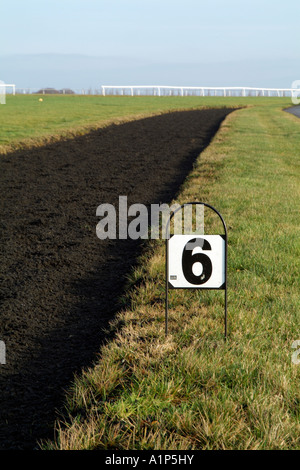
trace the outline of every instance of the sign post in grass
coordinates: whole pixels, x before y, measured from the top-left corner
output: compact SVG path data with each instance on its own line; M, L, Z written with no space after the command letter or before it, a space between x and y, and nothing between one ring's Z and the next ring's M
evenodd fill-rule
M174 234L166 237L166 288L165 311L165 333L168 334L168 297L169 289L211 289L224 290L225 294L224 317L224 333L225 341L227 338L227 230L225 222L220 213L211 205L201 202L192 202L181 205L170 216L167 222L166 229L168 235L171 221L175 214L187 205L202 205L207 207L213 211L218 215L222 222L224 230L224 234L207 235L197 234Z

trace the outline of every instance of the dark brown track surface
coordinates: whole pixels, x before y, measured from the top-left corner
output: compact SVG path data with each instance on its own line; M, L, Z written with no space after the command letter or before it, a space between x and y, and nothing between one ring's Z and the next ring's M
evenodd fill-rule
M116 240L100 241L96 236L95 228L97 223L96 208L100 203L110 203L118 207L118 195L128 195L128 204L169 202L174 198L200 152L205 148L225 117L231 110L225 109L177 112L118 125L113 125L74 139L0 157L0 229L1 237L0 260L0 339L6 343L6 365L0 365L0 449L35 449L37 440L52 437L56 410L62 406L64 391L70 383L75 372L92 364L105 338L103 331L120 306L117 301L124 290L124 278L135 264L143 246L138 241Z

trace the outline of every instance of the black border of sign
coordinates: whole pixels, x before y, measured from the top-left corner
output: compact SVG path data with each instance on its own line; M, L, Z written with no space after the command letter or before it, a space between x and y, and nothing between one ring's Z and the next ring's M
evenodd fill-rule
M221 214L212 206L206 203L202 202L189 202L184 204L183 204L174 211L173 211L168 220L166 226L166 245L165 268L165 334L167 337L168 331L168 298L169 284L168 280L169 276L168 267L168 244L169 240L168 233L169 226L172 219L176 212L189 205L202 205L207 207L214 211L218 215L222 222L224 230L225 250L225 282L221 287L215 290L224 290L225 294L224 319L224 337L227 341L227 240L228 240L226 224ZM191 289L200 289L196 287L194 288L188 288ZM203 290L209 288L201 287ZM210 288L212 290L215 288Z

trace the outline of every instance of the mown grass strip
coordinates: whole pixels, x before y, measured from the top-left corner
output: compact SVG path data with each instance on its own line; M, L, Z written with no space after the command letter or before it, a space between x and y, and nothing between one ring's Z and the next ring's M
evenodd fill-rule
M280 107L258 106L239 110L229 115L211 144L201 155L194 170L184 184L177 202L204 201L216 207L226 220L229 231L228 275L229 285L229 340L223 341L223 295L216 291L194 292L172 291L170 297L169 336L164 336L164 245L162 241L152 242L128 281L128 298L123 300L131 303L110 326L115 338L103 347L97 365L78 376L67 398L66 417L58 423L56 441L44 443L43 448L54 449L300 449L300 399L299 386L300 366L291 362L293 340L299 339L299 186L300 120L283 112ZM209 229L218 229L212 219Z

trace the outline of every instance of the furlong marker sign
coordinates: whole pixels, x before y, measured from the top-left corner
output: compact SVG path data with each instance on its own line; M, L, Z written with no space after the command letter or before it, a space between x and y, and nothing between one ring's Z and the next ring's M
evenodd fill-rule
M220 213L213 207L205 203L197 202L193 202L182 205L178 210L188 205L192 205L201 204L211 209L218 215L222 222L225 234L209 235L198 234L180 235L175 234L166 239L166 311L165 315L166 335L168 331L168 293L169 289L216 289L225 291L225 340L227 337L227 231L225 223ZM175 214L176 211L170 216L169 225L172 218Z
M168 268L169 275L168 282L170 288L188 288L211 289L225 289L225 237L222 235L203 235L199 236L189 235L174 235L169 242L169 255L168 259L169 263Z

